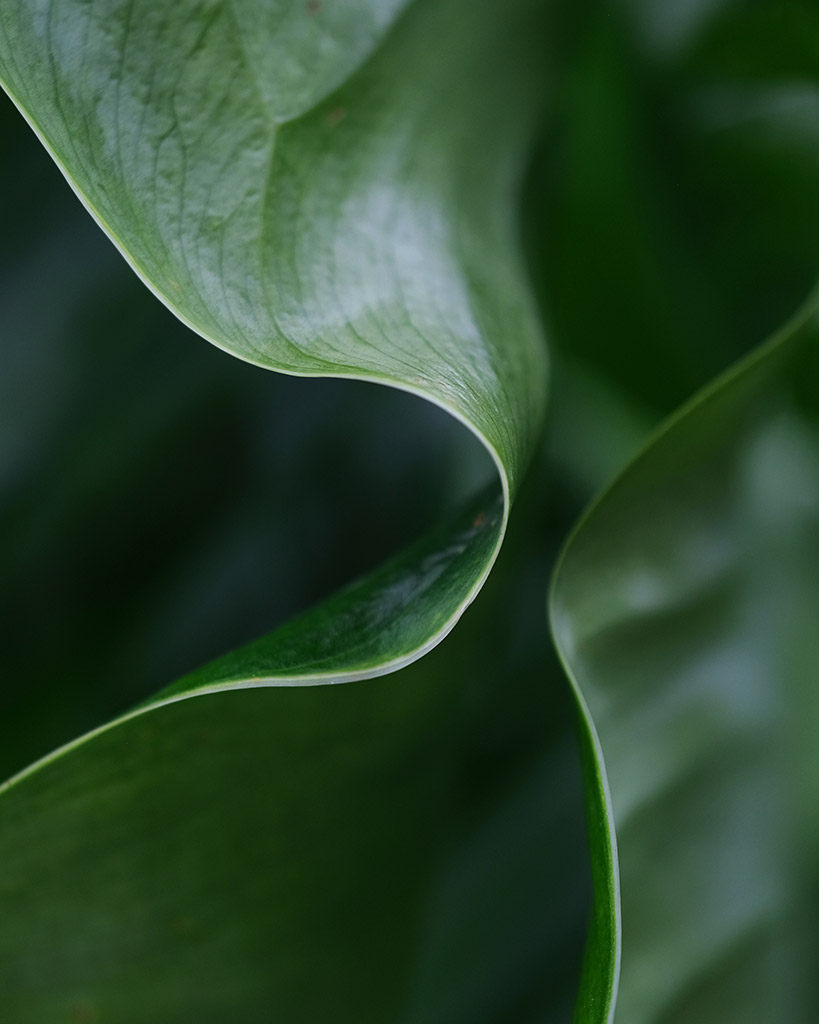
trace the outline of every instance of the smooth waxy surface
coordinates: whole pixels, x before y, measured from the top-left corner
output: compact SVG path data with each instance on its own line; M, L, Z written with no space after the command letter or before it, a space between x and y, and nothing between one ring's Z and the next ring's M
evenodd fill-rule
M602 960L622 922L622 965L615 1021L650 1022L811 1020L813 1011L810 957L798 946L817 926L809 895L816 848L803 816L817 796L800 737L806 714L815 727L816 637L806 623L819 598L811 566L819 535L819 461L817 447L819 319L815 298L779 338L704 393L672 421L591 508L568 543L554 579L551 613L556 642L582 698L588 745L606 765L597 788L619 851L619 878L597 869L598 908L610 910L598 925L590 957ZM599 768L590 755L589 780Z

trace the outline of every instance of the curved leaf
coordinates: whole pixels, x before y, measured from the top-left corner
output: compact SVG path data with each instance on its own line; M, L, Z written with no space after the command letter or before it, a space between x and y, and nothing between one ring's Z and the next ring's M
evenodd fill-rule
M339 376L385 383L426 398L451 413L480 439L498 466L499 486L385 567L273 635L217 662L16 775L0 791L1 918L17 926L0 928L5 1006L21 1023L71 1014L82 1019L224 1020L388 1019L406 1007L423 1020L439 979L406 974L418 929L418 893L436 865L431 851L452 811L453 730L438 723L443 741L427 763L421 740L452 692L431 683L395 694L357 687L333 691L320 703L307 691L215 696L213 691L273 684L333 682L380 674L418 658L449 630L483 583L500 547L511 501L537 438L545 394L545 355L517 250L515 196L531 132L540 108L544 73L541 5L530 0L510 4L441 2L273 5L256 0L179 3L55 0L4 4L0 16L0 78L86 205L146 283L187 325L243 360L294 374ZM504 969L523 1001L530 983L517 958ZM521 906L524 934L541 931ZM557 950L555 973L569 972Z
M498 1019L562 1021L574 995L576 958L582 938L585 853L573 818L581 798L571 745L547 738L544 723L557 717L549 689L559 695L562 682L555 672L546 688L542 671L501 676L504 647L515 642L520 623L493 603L490 616L466 620L453 639L385 685L376 681L337 687L267 689L205 696L138 717L42 767L0 799L0 988L7 1017L22 1024L74 1018L126 1022L147 1018L166 1024L183 1020L302 1021L490 1023Z
M538 5L523 2L499 12L495 4L418 4L398 18L394 5L371 2L357 14L310 5L286 11L256 2L165 5L58 1L47 5L5 4L0 21L0 76L91 211L158 295L199 332L245 360L293 373L343 376L382 381L426 397L451 412L481 439L497 464L504 501L494 495L302 623L207 672L207 686L360 678L396 668L424 652L449 630L484 580L502 539L511 498L535 441L545 393L544 353L514 246L513 191L538 103ZM204 685L200 675L172 693Z
M202 1019L292 1020L325 1007L330 1019L451 1023L565 1021L574 997L586 906L586 854L579 812L582 802L562 673L548 656L540 598L559 529L533 551L530 541L551 493L534 478L516 503L513 528L485 592L447 643L393 680L339 687L229 693L174 705L100 737L105 747L58 759L0 799L0 1015L15 1021L184 1019L200 1010ZM101 721L182 667L230 645L320 593L437 517L471 485L461 475L479 446L435 408L385 388L265 375L188 336L128 271L54 173L35 139L11 106L2 172L19 166L12 212L20 230L1 236L0 264L16 268L0 290L0 323L16 327L0 347L6 451L1 473L0 588L4 640L0 754L11 771ZM46 202L60 231L33 232L31 222ZM26 301L46 288L49 297L32 320Z
M809 896L816 859L815 833L805 826L806 808L816 804L814 756L800 736L802 716L814 708L816 584L813 571L819 533L819 456L817 452L819 295L773 341L682 409L591 508L568 542L552 582L551 615L554 636L577 693L587 749L597 907L588 956L590 968L603 962L612 937L622 958L617 1019L633 1024L812 1020L812 967L802 944L817 926ZM598 982L598 1005L580 1006L580 1020L614 1019L617 961Z
M513 192L540 97L540 6L524 0L498 11L496 4L416 4L397 20L393 4L373 2L346 14L307 4L287 16L259 2L176 4L171 18L163 5L116 2L95 5L57 0L45 9L24 3L5 4L0 27L0 77L90 209L145 280L178 315L206 337L248 361L293 373L358 377L387 382L425 396L452 412L478 434L498 462L503 485L514 491L537 434L544 397L544 355L515 250ZM389 31L378 47L373 26Z

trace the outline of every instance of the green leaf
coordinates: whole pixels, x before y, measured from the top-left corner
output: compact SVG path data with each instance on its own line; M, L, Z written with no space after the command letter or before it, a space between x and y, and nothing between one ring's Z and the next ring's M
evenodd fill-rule
M499 677L481 642L489 632L484 619L461 645L460 635L388 684L375 681L339 687L267 689L197 698L136 718L51 762L5 793L0 804L0 906L0 984L8 1017L23 1024L59 1019L136 1020L271 1021L493 1021L501 1011L521 1019L566 1019L549 1013L574 997L574 964L583 927L576 894L586 866L581 836L572 825L579 792L571 745L545 742L543 722L554 716L541 675L525 685ZM490 636L508 645L515 621ZM528 735L521 730L521 707L529 714Z
M32 765L0 789L0 931L0 987L16 1020L245 1019L455 1022L564 1019L574 990L573 960L585 863L576 850L565 888L573 759L559 734L532 739L555 710L530 696L544 656L526 662L526 688L487 652L518 650L514 616L499 600L458 639L387 687L292 688L375 676L415 661L449 631L488 576L543 415L546 362L517 250L517 189L547 78L544 14L533 0L326 3L7 0L0 12L0 78L83 200L145 282L188 326L245 361L291 374L377 381L428 399L474 433L494 461L500 483L376 571L274 633L215 661ZM568 546L553 592L553 627L580 703L596 901L576 1016L596 1024L612 1019L621 951L615 824L620 842L625 922L620 1020L808 1020L817 994L799 990L800 953L817 938L811 906L819 832L810 686L815 595L815 397L804 395L814 327L807 320L678 415L590 512ZM669 19L671 5L578 6L580 49L556 106L564 120L543 232L549 304L577 395L564 396L563 425L584 401L595 414L551 445L583 487L607 471L650 419L760 335L815 267L814 144L803 123L815 106L811 92L758 89L780 64L755 54L760 36L798 49L816 19L796 4L769 20L699 8ZM160 437L145 458L165 463L163 416L139 418L139 395L128 403L122 438ZM111 465L75 453L79 515ZM44 502L28 532L28 508L9 518L29 546L60 510ZM95 626L114 677L132 672L107 634L113 611ZM629 18L668 50L659 62L625 40ZM503 716L519 692L529 713L523 745ZM75 709L84 671L76 656L61 700ZM98 655L66 626L60 653ZM123 317L112 316L110 348L123 344ZM89 424L104 449L110 415ZM10 673L22 689L28 661L18 658ZM207 374L173 388L199 395ZM194 395L207 448L207 404ZM694 183L692 204L679 200L680 181ZM201 489L192 498L209 511L215 497ZM790 263L771 287L770 263ZM37 658L63 666L47 644Z
M139 1018L268 1021L274 1012L283 1020L490 1022L502 1013L521 1021L564 1020L575 993L575 962L582 937L586 859L576 812L582 801L573 748L565 733L563 682L557 667L544 674L545 644L541 605L545 563L515 528L486 592L448 642L395 678L337 687L246 690L185 701L133 719L36 771L0 799L0 989L11 1020L46 1022L59 1016L121 1021ZM523 494L514 525L528 512Z
M235 695L213 691L358 679L400 667L426 651L449 630L483 584L500 547L511 501L537 440L546 384L545 355L517 245L516 198L530 137L539 114L545 66L540 4L446 3L274 6L263 3L55 3L9 3L0 10L0 78L85 203L145 282L187 325L247 362L299 375L327 375L386 383L432 401L473 431L495 461L500 483L384 567L276 633L200 670L137 708L60 748L10 780L0 791L0 904L0 943L5 1007L19 1021L78 1019L225 1020L429 1020L447 1006L447 1020L476 1020L475 978L501 1007L511 989L522 1016L568 996L578 924L576 875L555 908L561 935L518 894L502 930L470 928L475 954L457 961L451 981L423 949L447 946L464 892L459 862L475 866L474 911L485 891L493 914L507 902L485 880L487 851L512 880L562 847L528 828L547 776L530 755L502 796L487 782L480 804L496 804L504 838L511 822L528 844L500 846L490 817L485 836L459 818L471 788L459 780L474 731L474 705L459 696L460 679L479 680L489 670L480 644L464 665L405 675L402 688L283 689ZM572 751L562 746L550 763L571 776ZM572 816L562 787L553 820Z
M0 76L86 204L150 287L186 322L234 355L290 373L352 377L388 383L432 400L471 428L497 464L503 501L493 495L271 643L258 644L171 691L175 699L190 690L277 681L338 681L386 672L419 656L448 631L485 580L504 534L509 504L536 439L544 400L544 352L515 247L514 188L539 102L539 6L524 2L500 11L492 5L434 4L417 4L398 17L390 5L372 3L359 12L328 13L321 5L271 11L262 3L177 4L172 16L151 4L110 3L102 7L59 1L45 7L5 4L0 22Z
M453 636L423 661L391 680L301 691L301 702L283 689L213 695L206 744L197 723L181 724L199 701L178 704L107 734L94 771L69 755L48 766L48 798L35 800L27 783L0 799L0 988L4 1013L14 1020L183 1018L201 1008L203 1019L269 1019L274 1004L285 1021L318 1006L323 992L330 1018L474 1023L512 1014L516 1021L565 1020L575 995L587 886L580 786L562 673L546 649L541 594L562 526L542 536L541 511L552 490L531 480L516 506L510 535L487 587ZM159 681L308 604L360 565L373 563L459 499L451 487L478 446L441 411L392 389L264 374L205 345L178 325L125 267L47 163L46 155L15 111L2 136L10 144L0 171L19 168L13 213L22 230L0 237L0 258L15 268L0 292L0 323L16 326L0 347L4 441L0 557L4 633L0 755L12 771L154 690ZM277 899L301 905L302 927L284 929ZM38 238L31 225L45 199L53 227ZM105 775L127 799L90 798ZM343 877L327 866L328 852L352 865ZM377 927L356 927L359 917L372 924L378 902L388 908ZM294 967L285 980L269 966L284 958ZM166 893L177 893L171 928ZM31 303L47 287L49 303Z
M263 3L182 4L167 18L164 7L113 2L95 7L58 0L44 11L24 3L5 4L0 27L0 77L86 203L148 284L183 320L227 350L258 364L294 373L356 377L388 382L432 399L464 420L496 454L514 488L533 445L543 406L543 348L530 310L515 249L514 190L540 95L538 5L521 1L501 12L492 4L414 4L375 47L370 25L393 21L388 5L373 2L343 16L358 43L342 46L328 6L297 8L289 21L302 23L294 40ZM296 64L322 84L293 85ZM259 66L248 49L249 37L266 56Z
M617 1019L633 1024L812 1020L815 1013L815 979L808 949L818 924L812 899L817 859L815 757L805 738L806 720L815 722L815 612L819 604L814 568L819 542L819 376L819 300L817 295L776 338L679 412L590 509L568 542L552 582L551 615L554 635L577 695L584 727L597 909L587 955L587 972L600 972L579 1009L580 1020L612 1019L619 957L622 953Z
M541 13L528 1L499 12L494 5L418 4L397 19L390 5L372 3L357 14L311 6L271 11L262 3L181 4L168 16L164 6L113 2L99 7L59 0L44 9L24 3L5 4L0 21L0 77L91 211L146 282L186 323L230 352L259 365L299 374L345 376L388 383L434 401L470 427L497 463L504 503L497 515L494 496L472 516L474 536L459 523L347 598L341 650L303 674L351 678L397 667L416 657L447 632L480 587L499 548L512 496L537 438L544 402L544 351L515 247L514 188L541 93L535 45ZM249 675L296 676L275 657L268 668L258 665L255 648Z

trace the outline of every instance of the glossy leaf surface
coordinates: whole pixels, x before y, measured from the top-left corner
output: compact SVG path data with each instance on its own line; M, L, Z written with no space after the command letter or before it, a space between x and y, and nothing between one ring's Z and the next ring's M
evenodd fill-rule
M683 409L594 505L569 541L554 578L551 614L557 646L583 701L588 747L606 765L597 785L601 810L608 810L610 832L616 831L620 876L606 870L604 847L595 880L602 938L597 959L618 932L622 893L622 968L616 1021L647 1022L812 1020L814 1009L811 958L803 944L817 927L811 892L817 850L804 816L817 797L801 732L815 726L816 637L810 622L819 597L813 571L819 537L819 458L817 446L819 319L815 298L782 335ZM612 839L601 823L598 840Z
M544 402L545 356L517 251L514 198L541 93L541 11L537 4L415 4L405 14L388 5L272 9L267 4L97 5L58 2L49 7L9 4L0 13L0 76L82 198L147 283L182 319L223 348L251 362L296 374L352 377L387 383L430 399L477 433L495 461L501 484L369 577L269 637L196 673L113 725L81 738L13 778L2 792L3 919L26 923L2 934L3 988L19 1020L47 1020L55 1014L107 1018L197 1019L294 1020L475 1019L477 978L494 998L546 1006L571 1000L572 942L554 948L555 922L530 913L528 900L504 915L506 932L473 930L476 955L454 959L451 979L423 950L444 943L463 910L462 879L447 867L442 848L479 869L469 906L504 906L480 864L495 842L491 811L534 842L496 851L493 862L532 879L534 853L550 844L530 828L545 777L531 755L515 767L509 798L458 784L472 713L458 710L456 680L485 673L485 659L406 680L406 695L358 687L322 693L292 690L178 701L195 693L276 683L333 682L382 673L418 657L446 633L485 579L504 532L510 499L535 443ZM457 818L468 791L483 805L484 834ZM517 919L524 958L509 956L508 928ZM571 777L571 751L562 745L553 759ZM570 932L583 918L557 909ZM437 890L441 908L418 915ZM545 988L541 957L554 961Z
M166 5L93 4L58 1L48 6L5 4L0 22L0 77L93 213L145 281L184 321L228 351L257 364L299 374L342 376L385 382L426 397L449 411L479 435L497 463L504 500L499 517L493 501L471 519L480 524L476 550L457 527L393 572L379 611L382 581L366 584L344 622L346 656L331 657L329 671L354 676L407 662L446 632L484 580L505 528L508 500L532 451L544 405L545 355L516 252L513 196L543 86L537 60L542 20L538 5L523 1L512 6L444 4L417 4L400 16L394 5L270 7L261 2ZM432 599L399 616L398 607L432 587ZM374 655L369 637L380 630L390 631ZM453 571L438 579L449 560Z
M0 987L9 1016L47 1022L54 1016L177 1019L191 1007L205 1018L269 1019L272 1005L283 1020L326 1008L331 1017L471 1022L509 1012L518 1020L565 1019L574 996L585 906L585 856L578 816L581 798L562 680L547 651L541 610L543 584L562 526L537 553L526 540L538 526L544 495L522 495L497 579L446 645L395 679L351 686L222 694L187 720L197 701L183 702L136 721L49 765L42 789L34 776L0 800L1 885ZM0 264L16 268L0 298L0 321L16 329L3 339L4 432L2 551L4 662L0 717L6 774L150 693L161 682L300 609L446 514L486 474L488 459L466 473L477 446L439 410L400 393L363 384L278 377L229 359L178 327L119 261L72 198L16 112L2 129L15 157L0 164L15 187L19 245L4 236ZM51 301L34 321L14 311L51 276ZM31 401L43 365L58 373L64 390ZM67 245L72 252L70 288L55 287ZM36 219L44 196L57 232Z

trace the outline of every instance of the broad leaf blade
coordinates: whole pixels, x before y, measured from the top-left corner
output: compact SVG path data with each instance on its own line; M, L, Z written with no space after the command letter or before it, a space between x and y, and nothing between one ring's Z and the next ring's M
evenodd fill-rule
M8 1005L21 1021L80 1016L267 1020L430 1018L426 1007L445 1005L471 1021L473 977L527 1005L543 976L538 964L492 957L499 937L485 935L479 958L458 965L458 981L442 1005L437 996L446 981L424 961L413 976L422 893L436 871L453 876L438 860L464 796L457 781L473 716L447 713L454 679L480 677L484 656L401 693L357 687L330 690L330 704L306 689L179 700L206 691L274 683L331 682L384 672L416 658L448 631L482 584L501 544L510 502L534 447L544 404L545 356L517 250L515 196L544 81L539 3L415 3L399 16L393 4L293 6L280 14L265 3L57 3L5 5L0 13L0 77L88 207L149 286L196 331L246 361L296 374L350 377L386 383L432 400L475 433L495 460L500 484L461 517L303 620L189 678L139 709L55 752L13 779L2 791L3 919L23 926L0 931ZM554 949L555 985L537 993L537 1007L565 996L572 960L545 919L517 900L528 950ZM430 933L446 936L452 916L430 908Z
M0 77L93 212L160 298L201 333L243 358L289 372L380 379L425 395L466 420L496 452L515 482L543 412L543 353L514 248L513 191L540 96L538 5L523 1L499 11L495 4L415 4L393 27L371 58L350 78L350 48L341 48L324 10L301 9L301 19L316 22L316 38L305 54L294 54L272 24L257 27L271 81L258 82L238 25L268 19L262 2L176 5L170 17L164 5L112 3L95 6L58 0L44 13L24 3L5 4L0 25ZM279 107L270 110L262 97L277 94L276 69L298 59L309 63L314 49L327 55L340 87L325 99L314 89L294 111L286 90ZM371 48L369 24L384 5L372 4L358 19L358 50Z
M553 582L551 613L555 639L578 692L588 729L599 735L590 800L605 804L617 834L622 888L622 968L617 1018L637 1024L664 1022L792 1021L812 1019L812 1001L804 995L807 964L794 948L794 913L809 886L814 853L795 824L793 790L814 754L793 758L794 725L810 701L816 642L799 609L816 606L816 585L806 570L817 543L819 499L816 368L819 322L815 298L780 336L682 410L593 506L568 543ZM597 877L597 899L618 932L616 878ZM796 638L790 629L793 621L803 623Z
M497 464L504 501L502 516L480 514L495 530L479 559L466 554L456 584L419 609L421 624L394 616L394 601L387 600L379 624L366 614L366 632L381 628L391 633L381 656L386 671L416 657L450 628L482 584L502 540L510 500L535 443L544 403L545 355L515 244L513 196L543 84L537 60L542 13L528 0L500 10L493 4L414 4L375 45L395 13L390 5L367 5L359 18L305 7L281 23L261 2L176 5L171 16L163 5L112 2L98 7L58 0L45 11L25 3L5 5L0 20L0 78L47 145L81 197L146 282L183 320L222 347L254 363L298 374L343 376L385 382L428 398L452 413L480 438ZM447 536L438 552L424 551L404 572L407 585L452 554L459 542ZM375 669L354 656L332 659L336 677ZM315 81L290 78L293 62L310 65L319 54ZM338 17L358 42L340 45ZM291 30L301 17L300 51L293 52ZM264 42L264 71L256 58Z
M498 1018L563 1022L576 992L576 965L583 932L586 856L576 811L582 799L561 674L548 658L539 605L527 597L508 601L510 583L526 576L538 591L546 569L524 542L506 553L483 598L448 642L394 678L333 687L264 689L199 696L135 717L42 765L0 798L0 906L0 983L8 1013L22 1024L81 1014L125 1022L144 1015L169 1024L190 1013L215 1022L231 1014L243 1020L438 1021L491 1024ZM527 612L533 628L520 635Z

